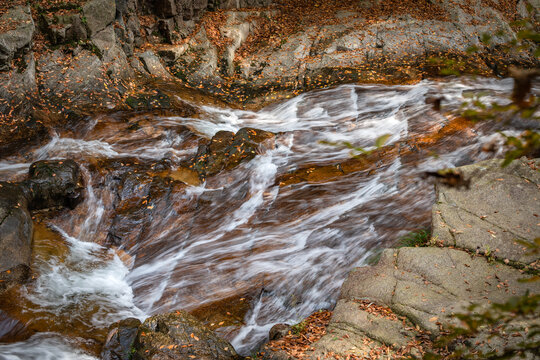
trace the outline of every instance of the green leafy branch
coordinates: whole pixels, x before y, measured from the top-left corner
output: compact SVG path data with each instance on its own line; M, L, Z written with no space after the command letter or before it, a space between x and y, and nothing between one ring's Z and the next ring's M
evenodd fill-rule
M367 150L365 148L356 146L351 143L346 141L340 142L331 142L323 140L319 141L319 143L326 145L341 147L347 148L351 150L351 156L356 158L362 155L369 155L374 151L383 147L391 136L390 134L384 134L376 139L374 144L374 148Z

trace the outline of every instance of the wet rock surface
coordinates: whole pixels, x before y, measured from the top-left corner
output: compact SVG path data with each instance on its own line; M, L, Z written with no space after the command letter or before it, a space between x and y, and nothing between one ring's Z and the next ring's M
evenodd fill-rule
M4 343L24 340L30 336L24 324L15 319L11 317L6 313L0 309L0 342Z
M306 352L307 358L317 359L330 355L366 357L374 355L397 356L427 335L434 337L444 329L460 323L453 314L466 312L471 303L485 308L491 303L504 303L512 297L540 291L538 282L523 282L529 275L520 270L524 265L536 272L538 256L527 255L527 249L512 242L515 238L531 242L538 237L538 199L540 195L538 173L539 160L519 159L506 168L500 168L501 160L492 160L459 168L471 181L469 189L458 189L438 184L438 202L433 209L433 234L431 246L384 250L377 265L357 268L351 271L341 289L341 293L325 336L312 345L313 350ZM474 346L479 349L500 351L509 343L487 341L482 331ZM283 352L265 348L265 358L296 358ZM491 223L475 212L492 214ZM530 325L526 322L515 325L522 329ZM453 219L452 227L441 219ZM507 261L495 261L490 255ZM490 253L481 250L491 248ZM517 210L521 216L514 216ZM498 232L491 230L495 226Z
M84 181L82 173L78 164L72 160L44 160L31 164L29 171L29 179L22 184L28 192L29 204L29 209L34 210L58 207L67 207L72 209L78 204L83 201Z
M66 207L73 208L83 200L83 178L78 164L71 160L56 161L40 161L31 165L28 179L20 183L0 182L0 291L7 289L10 285L24 282L30 275L32 248L33 224L31 215L29 211L57 207Z
M208 144L201 145L190 167L197 171L202 179L215 175L225 169L232 169L244 161L249 161L255 157L260 146L272 148L275 135L267 131L250 128L242 128L235 134L228 131L220 131L214 135Z
M217 336L192 316L183 311L177 311L172 313L163 315L156 315L149 318L140 326L134 346L135 351L131 358L140 360L153 359L187 359L191 358L205 360L224 359L240 359L230 344Z
M105 344L102 351L101 356L103 360L130 360L134 351L134 344L141 324L140 320L133 318L129 318L112 325Z

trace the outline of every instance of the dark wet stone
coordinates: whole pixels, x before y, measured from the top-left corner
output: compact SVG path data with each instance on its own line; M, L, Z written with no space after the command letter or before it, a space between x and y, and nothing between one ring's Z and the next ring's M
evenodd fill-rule
M62 206L73 208L83 200L83 179L78 164L71 160L40 161L31 165L28 179L20 183L0 182L0 292L15 284L23 283L29 277L32 247L33 224L29 209L42 209Z
M127 318L111 326L107 339L102 351L101 356L103 360L130 360L134 350L133 346L141 323L138 319L132 318Z
M269 339L270 341L279 339L287 335L291 330L291 326L286 324L276 324L270 329L269 334Z
M191 167L193 168L204 178L214 175L225 169L233 169L242 162L251 160L256 156L258 148L267 140L273 139L275 135L273 133L262 130L249 128L242 128L236 134L226 131L220 131L211 139L209 143L200 145L196 156Z
M33 210L57 207L67 207L72 209L83 200L84 182L82 174L78 165L74 160L60 160L48 161L44 160L31 164L29 172L29 179L22 183L25 189L29 200L29 209Z
M126 99L126 104L131 108L137 110L143 110L161 108L171 108L171 101L168 95L159 92L156 94L142 94L134 96L131 96Z
M232 144L234 136L234 133L227 131L219 131L210 141L209 143L200 145L195 159L193 167L203 178L217 173L225 167L226 161L228 154L228 150Z
M208 360L219 360L240 359L233 347L226 341L220 338L191 315L184 311L177 311L172 313L161 315L156 315L147 319L139 329L132 359L139 360L191 359Z

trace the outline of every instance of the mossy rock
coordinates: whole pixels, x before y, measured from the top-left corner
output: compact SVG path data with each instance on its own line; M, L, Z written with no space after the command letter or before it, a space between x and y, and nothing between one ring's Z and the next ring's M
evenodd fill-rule
M164 359L189 359L212 360L227 360L240 359L231 344L222 339L215 334L194 317L184 311L176 311L171 313L160 315L156 315L149 318L140 326L134 346L134 351L131 358L135 360Z

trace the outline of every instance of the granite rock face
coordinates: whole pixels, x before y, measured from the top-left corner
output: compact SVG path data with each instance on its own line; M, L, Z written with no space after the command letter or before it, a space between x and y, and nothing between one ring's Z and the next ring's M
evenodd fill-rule
M91 0L86 3L82 8L82 13L85 18L86 26L89 32L89 35L92 36L102 30L114 21L116 16L116 4L115 0Z
M11 62L14 58L30 48L35 30L35 26L28 6L18 6L9 10L0 17L0 71L10 70Z
M419 80L427 76L437 75L440 68L427 60L438 58L464 60L466 71L476 71L485 74L504 74L508 63L534 67L537 63L531 51L500 51L504 46L516 38L516 33L509 24L514 19L521 16L516 9L504 9L496 4L487 5L482 1L458 2L447 0L429 3L434 7L430 12L419 14L412 10L390 13L380 7L381 1L364 1L356 8L336 11L334 20L320 25L309 22L298 31L282 37L279 44L266 44L266 40L260 40L258 45L247 51L242 45L255 40L269 20L281 11L274 8L248 9L226 12L219 25L220 36L225 45L210 41L207 37L210 29L202 27L192 35L189 47L175 63L176 73L182 74L183 79L193 86L203 86L207 91L233 99L252 98L270 92L306 90L332 84L347 82L398 82ZM234 75L233 85L228 94L221 90L223 82ZM492 35L488 46L480 40L485 33ZM471 57L468 49L477 48L478 57ZM221 2L224 8L231 2ZM369 15L369 9L379 16Z
M471 179L471 189L461 189L449 188L441 185L437 187L437 201L433 208L433 237L447 246L452 246L510 261L526 265L536 260L534 256L523 251L523 246L515 240L528 241L540 237L540 213L539 209L540 195L540 174L537 169L539 162L515 161L505 168L501 168L498 162L488 161L460 168L464 176Z

